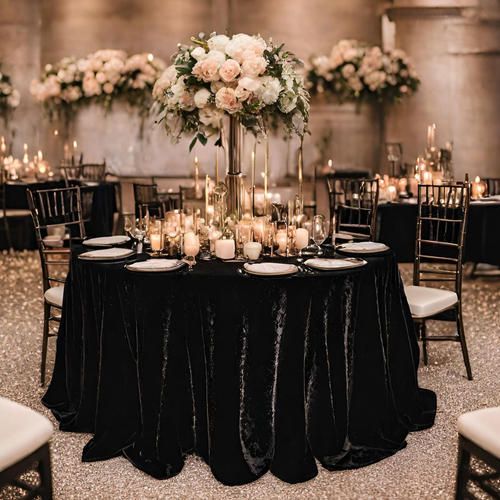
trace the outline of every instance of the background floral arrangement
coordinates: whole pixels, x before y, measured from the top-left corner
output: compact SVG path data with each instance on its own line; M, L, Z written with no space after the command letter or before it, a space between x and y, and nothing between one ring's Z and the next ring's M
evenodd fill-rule
M4 73L0 71L0 115L6 122L11 112L20 104L20 95L18 91L12 84L10 77Z
M151 54L136 54L129 57L124 51L107 49L98 51L83 58L66 57L55 64L47 64L39 80L33 80L31 87L31 92L35 99L43 104L50 118L63 117L69 118L76 111L77 107L90 102L101 102L107 110L115 99L122 98L126 99L129 104L138 108L140 116L146 116L151 106L151 95L154 83L161 74L165 67L165 63Z
M414 93L418 88L420 81L412 64L405 52L399 49L383 52L380 47L368 45L355 40L341 40L333 47L329 56L324 55L311 58L311 66L307 74L308 87L313 95L327 93L334 96L339 102L362 100L368 98L374 98L381 101L394 102Z
M302 136L306 131L309 112L309 95L304 86L303 77L296 71L301 62L291 53L257 35L237 34L231 37L212 33L207 39L201 34L191 39L195 45L180 45L173 64L167 68L154 86L153 95L159 106L159 120L163 122L168 133L177 141L184 134L194 136L190 149L198 141L205 145L208 136L218 132L221 128L222 118L226 115L236 116L245 128L256 134L265 132L271 124L282 123L288 132Z

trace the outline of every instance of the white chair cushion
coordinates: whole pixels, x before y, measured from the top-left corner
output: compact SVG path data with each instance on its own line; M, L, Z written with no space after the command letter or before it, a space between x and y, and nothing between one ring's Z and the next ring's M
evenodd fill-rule
M64 246L64 242L62 238L60 236L54 235L49 235L43 238L44 245L51 248L60 248Z
M64 284L59 286L54 286L46 290L44 297L47 303L62 309L63 302L64 288Z
M458 295L453 291L420 286L405 286L405 293L410 307L411 313L414 318L424 318L432 316L451 307L458 302Z
M53 432L53 427L50 421L44 416L20 404L14 402L0 396L0 472L13 465L29 455L48 442Z
M500 406L498 407L482 409L466 413L460 416L458 420L458 432L463 436L471 441L478 446L491 454L500 460Z

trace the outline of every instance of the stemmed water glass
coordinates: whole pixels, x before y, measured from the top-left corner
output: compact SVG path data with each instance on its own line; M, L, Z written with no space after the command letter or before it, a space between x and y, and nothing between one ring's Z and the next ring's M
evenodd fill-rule
M133 230L133 234L135 238L137 241L137 245L136 249L137 253L142 253L143 245L144 238L146 234L146 227L144 221L140 219L138 219L137 218L135 227Z
M325 219L323 215L315 215L313 219L312 228L312 238L316 246L318 255L322 255L323 252L320 246L326 239L328 231L327 226Z
M186 256L183 260L187 263L189 267L189 271L192 271L193 267L196 263L195 257L199 254L200 249L200 245L199 236L192 232L187 232L184 237L184 252Z

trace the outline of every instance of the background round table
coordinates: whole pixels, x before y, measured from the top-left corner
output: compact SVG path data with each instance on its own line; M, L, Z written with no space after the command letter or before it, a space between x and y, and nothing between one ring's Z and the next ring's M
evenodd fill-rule
M500 266L500 202L478 201L472 201L470 205L468 222L466 230L465 247L465 262L482 263ZM410 203L383 203L378 206L377 217L377 240L384 243L393 249L399 262L413 262L415 253L415 242L418 205Z
M237 263L199 262L192 272L139 273L126 270L122 261L113 263L82 261L76 257L83 249L75 247L66 289L53 378L43 401L59 420L61 430L95 434L83 451L83 461L101 460L124 454L136 467L157 478L168 478L180 472L186 454L196 453L208 463L215 477L226 485L250 483L269 470L279 478L290 483L308 480L317 474L316 458L327 470L362 467L391 455L404 447L407 433L432 426L436 407L435 394L418 386L417 373L419 349L393 252L370 257L366 267L336 272L301 273L291 277L256 277L239 274Z

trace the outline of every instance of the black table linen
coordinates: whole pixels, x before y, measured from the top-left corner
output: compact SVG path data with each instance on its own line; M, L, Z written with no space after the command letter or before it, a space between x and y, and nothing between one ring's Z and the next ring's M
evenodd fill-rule
M469 218L466 230L465 247L465 262L483 263L500 266L500 203L474 202L469 207ZM379 205L377 215L377 241L383 242L393 249L399 262L413 262L415 253L415 242L418 207L416 204L402 203L388 203Z
M185 455L195 452L208 463L215 477L227 486L251 482L269 471L288 483L304 482L317 474L316 459L329 470L361 467L390 456L405 446L406 433L430 427L434 420L436 405L434 392L418 388L417 373L419 349L393 252L367 258L369 264L363 268L333 272L303 273L290 277L250 277L236 272L241 263L199 262L193 272L136 273L125 270L122 263L89 262L76 259L81 249L75 249L66 288L53 377L43 401L59 420L61 430L94 433L83 451L83 461L102 460L123 454L139 469L161 480L181 472Z

